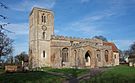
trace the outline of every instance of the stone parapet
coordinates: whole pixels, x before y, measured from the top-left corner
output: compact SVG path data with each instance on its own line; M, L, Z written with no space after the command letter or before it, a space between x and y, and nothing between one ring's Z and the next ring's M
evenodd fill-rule
M51 39L57 40L61 40L74 41L90 41L92 39L88 38L81 38L73 37L69 36L71 37L65 36L55 35L51 35Z

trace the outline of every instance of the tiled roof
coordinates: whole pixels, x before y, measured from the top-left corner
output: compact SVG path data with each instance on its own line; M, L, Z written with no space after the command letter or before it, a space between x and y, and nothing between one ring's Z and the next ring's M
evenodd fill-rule
M119 52L119 51L115 44L111 42L104 42L103 45L107 46L111 46L112 47L112 51L115 52Z

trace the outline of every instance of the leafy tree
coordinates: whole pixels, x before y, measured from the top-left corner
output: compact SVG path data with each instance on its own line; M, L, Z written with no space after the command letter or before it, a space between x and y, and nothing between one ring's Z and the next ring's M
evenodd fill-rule
M103 37L105 36L98 35L100 36L94 36L93 38L101 39L102 40L107 42L107 38Z

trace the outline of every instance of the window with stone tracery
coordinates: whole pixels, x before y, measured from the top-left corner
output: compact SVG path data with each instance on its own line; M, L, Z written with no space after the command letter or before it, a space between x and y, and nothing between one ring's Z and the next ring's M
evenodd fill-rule
M62 62L68 62L68 48L63 48L62 51Z
M101 59L100 50L97 50L97 59L100 63Z
M108 58L109 52L108 50L105 50L105 61L108 62Z

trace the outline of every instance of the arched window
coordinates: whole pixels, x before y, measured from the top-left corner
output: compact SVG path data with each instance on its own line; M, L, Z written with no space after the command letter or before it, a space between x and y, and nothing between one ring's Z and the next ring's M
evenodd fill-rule
M43 39L46 39L46 32L43 32L42 36L43 34Z
M63 48L62 51L62 62L68 62L68 48Z
M45 51L43 51L43 58L45 58Z
M114 58L115 60L117 58L115 53Z
M42 14L42 21L43 23L44 16Z
M90 52L88 50L85 55L85 58L86 62L89 62L90 56Z
M47 22L46 21L46 16L43 14L45 13L43 13L41 18L43 23Z
M77 56L77 52L78 51L74 50L75 56L74 55L75 62L76 64Z
M76 57L77 52L78 51L74 50L75 55Z
M97 50L97 59L100 63L101 59L100 50Z
M108 50L105 50L105 61L108 62L108 58L109 52Z
M46 16L44 16L44 24L46 21Z

